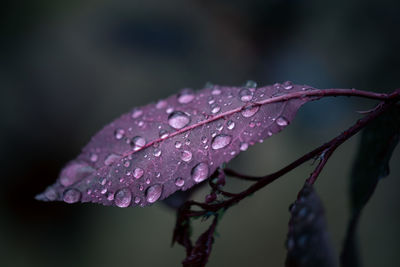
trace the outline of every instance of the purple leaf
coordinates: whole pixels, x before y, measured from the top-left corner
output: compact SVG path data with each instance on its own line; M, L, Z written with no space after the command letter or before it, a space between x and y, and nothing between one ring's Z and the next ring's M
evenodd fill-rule
M319 98L302 95L303 91L313 89L307 86L294 85L289 82L258 88L252 85L245 87L212 86L196 92L186 88L178 94L151 104L135 109L123 115L105 127L94 136L79 156L65 166L56 182L35 198L46 201L63 201L68 203L91 202L124 207L140 205L145 206L167 197L179 189L184 191L205 180L222 164L229 161L250 146L262 141L286 127L294 117L300 106L307 102Z
M289 230L286 243L287 250L286 267L300 267L304 266L311 267L330 267L337 266L330 240L326 227L324 211L321 201L311 185L305 184L301 191L299 193L298 198L290 207L291 217L289 223Z

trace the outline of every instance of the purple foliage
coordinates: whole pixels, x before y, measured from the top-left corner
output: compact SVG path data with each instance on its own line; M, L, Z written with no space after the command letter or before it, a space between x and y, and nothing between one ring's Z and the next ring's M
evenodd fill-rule
M300 95L303 91L313 89L307 86L295 85L289 82L257 88L253 82L244 87L213 86L197 91L185 89L178 94L148 105L134 109L115 120L96 134L78 157L67 164L61 172L56 182L35 198L46 201L63 201L68 203L91 202L121 207L136 206L145 206L167 197L178 190L184 191L205 180L222 164L229 161L250 146L265 139L286 127L294 117L300 106L316 97ZM292 93L297 97L289 98Z

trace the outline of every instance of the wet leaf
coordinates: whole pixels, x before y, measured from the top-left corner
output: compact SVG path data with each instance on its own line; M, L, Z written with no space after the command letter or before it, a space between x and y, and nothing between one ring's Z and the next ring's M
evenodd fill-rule
M363 130L358 152L353 166L351 178L350 193L352 212L348 226L347 233L341 257L342 266L360 266L360 260L358 257L358 251L356 237L356 231L363 207L365 206L373 194L380 179L389 175L389 162L395 148L399 141L400 135L400 105L394 105L382 115L373 121Z
M306 184L299 193L298 198L290 207L291 217L289 223L289 230L286 243L287 252L286 265L288 267L332 267L336 266L336 262L326 225L323 206L318 196L312 186Z
M78 157L65 166L56 182L36 198L46 201L64 201L68 203L91 202L121 207L136 206L145 206L167 197L178 190L184 191L206 180L222 164L229 161L250 146L262 141L286 127L294 117L300 106L309 101L318 98L305 96L298 93L313 89L307 86L293 85L289 82L258 88L251 82L245 87L212 86L198 91L186 89L168 98L133 110L123 115L105 127L94 136ZM282 101L270 103L278 97ZM293 93L297 98L288 98Z

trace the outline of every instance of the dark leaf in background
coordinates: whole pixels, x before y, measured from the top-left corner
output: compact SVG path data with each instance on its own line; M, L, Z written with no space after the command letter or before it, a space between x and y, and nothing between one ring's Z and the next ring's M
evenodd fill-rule
M79 156L64 168L56 182L36 198L40 200L49 201L60 200L68 203L85 202L92 202L123 207L140 205L145 206L167 197L179 189L184 191L205 180L222 164L229 161L250 146L262 141L286 127L294 117L300 106L317 97L302 97L274 103L263 104L276 96L280 96L312 89L307 86L294 85L289 82L258 88L251 82L244 87L211 86L196 92L190 89L184 89L178 94L163 100L135 109L112 122L95 135Z
M298 198L290 207L291 217L289 223L289 230L286 243L287 252L286 265L288 267L332 267L336 266L336 262L326 225L323 206L318 196L312 186L306 184L299 193Z
M351 218L348 225L347 233L341 257L342 266L360 266L360 261L358 257L356 239L356 231L358 222L363 208L367 203L372 195L380 179L389 175L389 162L393 152L400 138L400 105L393 105L389 110L373 121L363 130L358 152L353 166L351 178L350 193L352 212Z
M216 228L218 220L218 216L215 216L213 221L209 228L202 234L200 236L196 242L195 246L191 250L187 257L183 262L183 266L188 267L200 267L205 266L211 253L212 247L214 240L214 235Z

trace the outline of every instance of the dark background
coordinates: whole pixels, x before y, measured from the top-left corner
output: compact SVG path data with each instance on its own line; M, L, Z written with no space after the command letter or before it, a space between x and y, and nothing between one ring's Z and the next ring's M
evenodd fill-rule
M178 0L162 1L51 1L38 0L5 2L0 9L0 109L1 119L0 144L1 152L0 266L178 266L185 252L180 246L169 247L176 214L161 204L146 208L123 209L87 204L42 203L34 200L34 196L54 181L63 165L76 156L93 134L116 117L132 108L170 95L185 87L199 89L208 81L218 84L240 85L250 78L262 85L288 80L321 88L350 88L386 92L400 87L400 1L334 1L268 0L246 1L227 0L191 1ZM285 255L284 244L289 216L287 209L313 167L308 163L228 211L220 225L209 266L283 266ZM354 111L372 108L374 101L341 97L311 103L302 108L291 126L280 134L244 152L229 165L239 171L255 175L262 175L276 170L349 127L360 115ZM392 159L392 174L380 183L375 195L364 212L359 233L365 266L398 266L400 261L400 226L399 194L400 154L398 148ZM337 252L342 242L348 216L347 187L351 165L358 143L358 135L338 149L322 173L316 187L326 207L329 227ZM229 187L235 191L247 185L242 182L228 181ZM203 199L204 191L196 196Z

